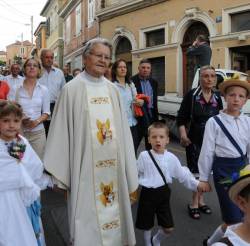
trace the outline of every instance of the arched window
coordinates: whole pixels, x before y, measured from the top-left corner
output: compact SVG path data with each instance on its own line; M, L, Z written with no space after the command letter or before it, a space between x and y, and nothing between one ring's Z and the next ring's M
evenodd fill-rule
M116 49L116 55L118 55L130 52L132 48L130 41L125 37L122 37L119 41L119 42Z

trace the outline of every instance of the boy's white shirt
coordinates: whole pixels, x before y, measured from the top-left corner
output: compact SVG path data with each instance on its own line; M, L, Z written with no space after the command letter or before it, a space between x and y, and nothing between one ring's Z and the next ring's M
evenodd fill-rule
M171 153L166 150L165 149L164 154L157 154L154 150L150 150L164 175L167 183L172 183L172 179L175 178L181 183L183 183L185 187L194 191L197 191L198 182L192 174L187 167L182 166L180 162L176 156L172 153ZM147 151L141 152L137 161L137 164L139 176L139 184L145 187L150 188L157 188L165 185L163 180L160 174L156 168Z
M208 181L210 173L212 168L213 162L215 156L222 157L231 158L235 158L240 157L239 153L226 136L217 123L212 117L207 122L205 127L205 131L201 150L198 162L199 172L200 176L200 180L204 181ZM218 115L219 118L225 126L242 150L244 154L246 153L248 157L248 162L250 159L250 140L249 136L250 130L250 118L242 113L237 117L231 116L221 111Z
M236 245L243 246L250 246L250 243L248 243L240 238L235 232L235 231L240 224L241 226L241 223L233 225L232 225L228 227L224 235L224 237L226 237L230 240L233 245L238 246ZM225 246L226 244L219 242L212 244L212 246Z

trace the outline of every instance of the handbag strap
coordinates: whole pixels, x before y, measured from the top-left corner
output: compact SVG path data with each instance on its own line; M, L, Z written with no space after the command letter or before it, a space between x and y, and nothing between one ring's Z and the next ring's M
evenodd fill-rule
M229 132L225 126L219 118L218 116L214 116L214 118L217 123L221 128L224 133L233 145L238 151L243 158L244 156L243 152L242 150L238 144Z
M154 164L161 176L165 184L166 186L167 184L167 183L164 175L162 171L157 163L150 150L147 151L152 160Z
M230 241L228 237L226 237L222 238L219 242L221 242L229 246L233 246L232 242Z

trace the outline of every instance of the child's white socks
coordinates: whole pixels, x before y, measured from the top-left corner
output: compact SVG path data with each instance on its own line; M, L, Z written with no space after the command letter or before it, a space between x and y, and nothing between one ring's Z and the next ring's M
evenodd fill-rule
M207 242L207 245L210 246L214 243L219 241L224 235L225 232L223 231L221 226L219 226L209 238Z
M161 229L160 228L154 236L152 240L153 241L153 245L156 246L160 246L161 241L165 238L167 238L170 234L169 232L168 234L166 233Z
M144 240L145 246L152 246L151 243L151 230L146 230L148 231L144 231Z

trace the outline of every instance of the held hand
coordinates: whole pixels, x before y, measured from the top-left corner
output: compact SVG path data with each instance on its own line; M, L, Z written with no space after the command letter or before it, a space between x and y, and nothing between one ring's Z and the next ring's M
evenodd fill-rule
M184 147L186 147L191 144L191 141L188 137L184 136L186 137L182 136L181 136L180 140L180 144Z
M65 200L67 200L67 191L58 187L59 186L55 185L53 187L53 191L55 191L56 192L64 195Z
M29 119L24 119L22 122L22 123L24 127L31 130L31 129L35 128L38 124L39 123L35 120L31 120L28 118Z
M140 107L142 107L144 103L144 100L140 99L135 99L134 104Z
M137 195L137 190L129 194L130 200L131 205L132 205L137 202L138 194Z
M200 181L197 187L198 192L210 192L211 191L211 187L209 183L208 182Z

